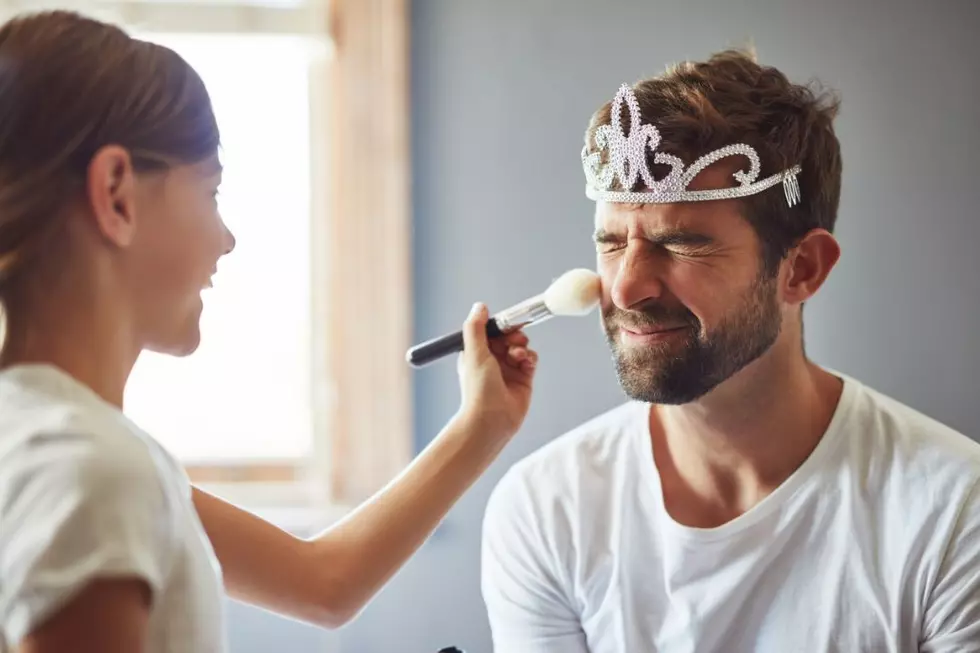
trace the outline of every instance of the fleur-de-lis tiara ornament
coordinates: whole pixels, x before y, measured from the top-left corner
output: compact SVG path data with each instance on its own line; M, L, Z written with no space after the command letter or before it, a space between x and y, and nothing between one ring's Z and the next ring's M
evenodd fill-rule
M797 176L801 170L799 164L759 181L760 159L755 149L746 144L735 144L720 148L701 157L688 167L677 157L657 150L662 138L654 125L642 124L639 104L630 85L622 84L612 104L611 123L598 128L594 135L595 152L590 153L588 144L582 150L582 161L587 181L586 194L592 200L631 203L669 203L738 198L755 194L782 183L786 200L790 208L800 202L801 196ZM741 154L750 160L749 171L739 170L733 174L738 186L709 190L688 190L688 186L702 170L719 160ZM647 162L647 148L654 154L654 163L670 166L670 171L662 180L655 180ZM629 133L625 132L621 124L622 106L625 101L629 116ZM642 179L647 190L637 192L631 191L638 179ZM602 164L602 150L608 150L607 164ZM612 190L617 179L622 190Z

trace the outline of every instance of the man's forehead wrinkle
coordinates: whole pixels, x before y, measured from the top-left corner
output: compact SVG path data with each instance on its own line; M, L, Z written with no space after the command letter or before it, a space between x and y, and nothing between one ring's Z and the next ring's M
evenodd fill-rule
M596 212L597 218L593 231L593 238L600 236L607 242L637 238L642 240L673 242L717 241L720 237L718 230L711 222L715 219L726 219L717 211L727 211L721 207L721 202L705 203L643 204L609 204Z

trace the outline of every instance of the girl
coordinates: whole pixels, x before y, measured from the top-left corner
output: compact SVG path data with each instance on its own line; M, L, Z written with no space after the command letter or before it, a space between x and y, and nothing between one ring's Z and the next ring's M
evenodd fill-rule
M389 487L334 528L311 540L298 539L219 499L192 488L176 460L120 412L127 377L143 349L187 356L198 346L202 296L219 259L233 250L235 241L216 212L215 193L220 181L219 135L206 90L197 74L174 51L131 38L118 28L64 11L23 16L0 27L0 297L7 324L0 360L0 653L220 652L223 648L223 585L233 597L331 628L349 621L414 552L518 429L528 410L536 358L522 333L491 344L485 339L486 309L477 305L464 325L466 349L459 364L462 402L456 415L427 449Z

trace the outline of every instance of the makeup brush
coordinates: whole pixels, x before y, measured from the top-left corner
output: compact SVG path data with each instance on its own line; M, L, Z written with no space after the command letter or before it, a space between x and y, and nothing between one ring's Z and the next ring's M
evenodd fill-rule
M573 269L560 276L542 293L517 304L494 315L488 322L486 330L489 338L495 338L524 327L538 324L556 316L580 316L588 313L599 303L601 292L600 278L595 272L587 269ZM463 350L464 344L462 330L427 341L413 347L407 352L406 359L412 367L422 367L446 356Z

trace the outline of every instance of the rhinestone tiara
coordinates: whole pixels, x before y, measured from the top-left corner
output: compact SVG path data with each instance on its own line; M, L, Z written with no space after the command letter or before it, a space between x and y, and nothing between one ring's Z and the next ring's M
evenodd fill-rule
M702 156L686 169L680 158L657 150L662 137L654 125L642 124L639 104L631 87L624 83L619 89L612 104L611 123L598 128L594 134L595 152L589 153L588 143L582 150L582 161L587 181L586 194L592 200L631 203L668 203L738 198L755 194L782 183L785 197L790 208L799 203L801 198L797 176L802 168L797 165L764 179L758 180L761 166L759 157L755 149L745 143L726 146ZM692 191L686 188L702 170L719 160L741 154L750 160L749 171L739 170L733 176L739 185L728 188ZM662 180L656 181L647 164L647 148L653 153L655 164L670 165L671 171ZM640 178L648 190L640 192L611 190L617 178L622 189L631 189ZM622 105L625 101L628 108L630 124L628 134L624 131L621 122ZM608 149L608 164L601 163L601 152Z

